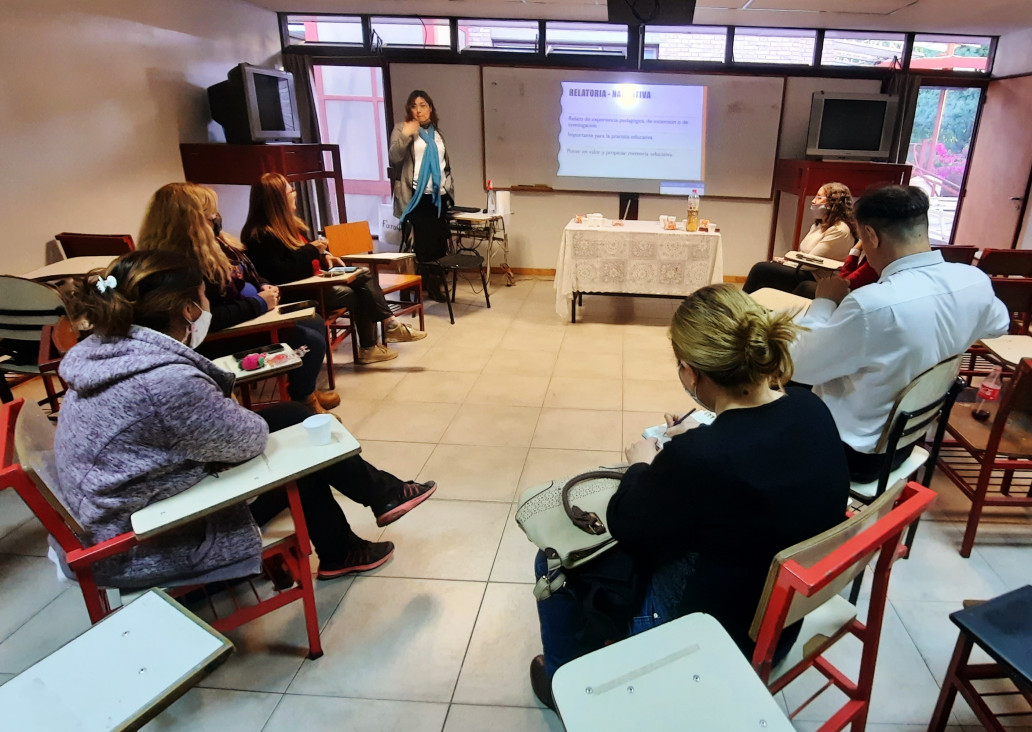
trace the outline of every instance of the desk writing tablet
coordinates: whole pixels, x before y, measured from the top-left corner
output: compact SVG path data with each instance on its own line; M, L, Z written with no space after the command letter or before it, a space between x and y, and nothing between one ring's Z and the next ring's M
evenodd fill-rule
M167 707L226 658L233 648L231 643L162 592L153 589L106 618L0 687L0 727L21 732L84 732L135 729Z
M647 730L651 732L681 732L685 730L741 732L793 732L793 726L728 634L712 616L696 612L664 624L569 662L556 672L553 682L553 693L567 732L599 732L611 730Z
M22 278L39 281L43 281L73 277L83 276L95 269L107 267L116 258L108 255L88 256L68 258L21 275Z
M303 286L320 286L343 285L348 284L357 278L361 273L357 271L330 276L316 275L298 280L280 284L277 286L281 289Z
M205 516L352 456L360 453L360 444L342 425L335 423L332 427L332 438L330 444L319 446L311 445L304 427L300 424L270 433L265 450L262 454L213 476L209 476L183 492L152 504L131 515L132 528L139 538L144 539Z
M752 299L769 310L775 312L786 312L793 313L793 317L798 317L805 314L813 301L807 298L772 288L762 288L750 294Z
M1024 335L1005 335L999 337L982 339L982 344L993 354L999 358L1005 363L1015 367L1022 358L1032 357L1032 336Z

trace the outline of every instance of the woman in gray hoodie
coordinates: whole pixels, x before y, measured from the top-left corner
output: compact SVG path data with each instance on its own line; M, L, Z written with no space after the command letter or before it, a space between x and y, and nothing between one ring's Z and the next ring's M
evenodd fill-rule
M59 370L68 385L55 440L59 484L66 504L96 543L131 530L130 515L146 505L186 490L223 465L242 462L263 452L269 431L295 424L313 413L299 402L280 403L254 414L230 399L235 378L193 350L203 339L211 318L201 273L189 260L173 252L139 250L120 257L105 270L84 280L72 305L73 315L92 322L94 334L69 350ZM264 493L253 504L232 506L98 564L94 572L100 584L123 588L206 582L260 572L261 543L257 525L269 520L287 505L284 491ZM297 481L311 540L320 558L318 578L327 579L380 566L394 553L392 542L370 543L355 536L330 490L331 485L374 511L379 526L391 523L432 495L435 483L404 482L355 456Z

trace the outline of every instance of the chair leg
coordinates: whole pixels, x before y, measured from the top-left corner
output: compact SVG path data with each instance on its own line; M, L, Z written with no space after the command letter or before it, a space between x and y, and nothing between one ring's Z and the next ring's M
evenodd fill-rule
M853 581L848 599L850 603L854 605L857 603L862 586L864 576L865 572L860 572Z
M921 517L919 515L911 525L908 531L903 545L906 547L906 552L903 556L904 559L909 559L912 551L912 548L918 525Z
M452 273L452 286L451 301L455 303L455 298L457 294L457 280L458 270L453 268Z
M440 283L444 290L445 301L447 305L451 324L454 325L455 322L453 313L452 298L448 291L448 282L447 272L441 269Z
M961 631L951 660L932 716L928 728L928 732L944 732L949 721L950 714L957 695L959 678L958 673L961 668L966 666L972 647L972 640Z
M484 295L485 295L486 305L489 310L491 306L488 289L488 285L484 267L481 267L480 270L481 277Z

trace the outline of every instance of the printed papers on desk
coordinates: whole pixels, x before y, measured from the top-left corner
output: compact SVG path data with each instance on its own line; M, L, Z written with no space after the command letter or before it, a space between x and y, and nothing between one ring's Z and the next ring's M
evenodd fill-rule
M646 428L642 433L642 437L646 439L656 438L658 446L661 448L672 439L667 433L668 428L666 424L662 424ZM693 420L700 425L709 425L714 421L716 414L710 411L704 410L698 410L686 415L685 419Z

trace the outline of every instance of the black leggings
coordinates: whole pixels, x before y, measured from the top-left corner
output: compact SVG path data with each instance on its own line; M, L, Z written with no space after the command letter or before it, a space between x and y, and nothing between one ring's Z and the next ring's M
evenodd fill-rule
M328 306L334 309L347 308L356 325L360 344L364 349L377 344L376 323L392 318L392 312L386 300L377 278L365 274L347 286L334 286L328 300Z
M369 507L377 514L382 512L382 507L403 488L403 482L391 474L373 467L359 456L354 456L297 480L298 489L311 542L322 560L339 560L358 538L352 531L343 511L330 492L331 486L350 499ZM270 431L276 431L299 423L314 413L306 406L293 402L281 402L256 412L268 423ZM258 525L267 523L288 506L286 491L278 489L260 495L249 507Z
M447 254L449 233L446 217L446 206L442 200L440 215L434 203L432 195L425 194L419 200L416 206L405 219L411 225L413 233L413 247L417 262L435 261Z
M794 292L801 283L815 282L815 277L811 272L792 265L787 265L774 262L759 262L752 267L743 288L744 293L752 293L763 288L770 288L788 292Z

